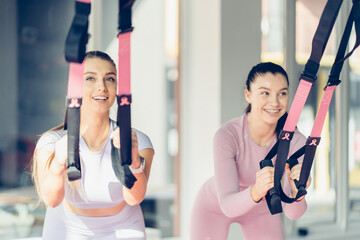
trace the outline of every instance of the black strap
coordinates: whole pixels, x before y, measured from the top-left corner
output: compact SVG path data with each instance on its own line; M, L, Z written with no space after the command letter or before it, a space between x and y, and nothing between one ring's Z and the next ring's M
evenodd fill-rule
M75 1L75 15L66 39L65 50L65 59L70 62L82 63L86 53L86 46L88 39L88 17L90 13L91 5L86 3Z
M136 180L137 180L129 168L132 162L132 150L131 123L131 95L122 95L117 97L118 108L117 115L117 125L120 130L120 138L121 146L120 150L115 148L112 144L112 166L117 177L123 184L125 186L130 189L132 188ZM119 34L133 31L131 15L132 11L132 6L135 0L119 0L119 24L118 26ZM124 98L128 104L121 104Z
M66 164L67 169L67 173L69 181L77 180L81 178L81 170L79 150L79 138L80 116L80 106L76 107L67 107L66 118L67 125L63 128L67 127L68 143L68 156Z
M343 65L344 61L350 57L355 50L360 44L359 30L360 24L360 7L359 0L353 1L353 5L346 24L344 32L342 36L335 60L331 70L327 85L328 86L332 86L337 85L341 82L339 78ZM299 181L294 180L299 191L302 190L302 194L306 194L306 191L304 191L308 178L310 174L313 161L316 151L318 145L320 141L320 137L309 137L305 146L305 150L303 163L300 175ZM356 41L354 46L352 50L345 56L346 49L349 41L352 28L355 24ZM299 192L296 198L303 196Z
M319 21L319 23L312 42L312 48L310 57L308 61L305 65L305 68L303 74L303 79L309 79L310 81L314 81L318 78L316 77L320 62L326 47L329 37L331 33L340 8L343 0L328 0L327 4L326 4Z
M355 0L347 22L341 41L334 64L333 64L327 85L328 86L338 85L340 82L339 78L342 68L344 60L350 57L353 52L360 44L359 30L360 22L360 7L359 0ZM281 184L277 192L279 192L282 201L287 203L291 203L303 196L307 194L306 188L306 184L310 174L313 161L316 151L316 149L320 141L320 136L316 137L309 137L305 146L300 149L291 156L287 161L290 165L290 169L298 163L298 158L304 154L304 159L300 175L299 181L295 180L296 187L298 188L298 194L293 198L288 197L283 191ZM345 53L349 40L352 28L353 22L355 25L356 37L356 41L354 46L352 50L344 57ZM278 203L276 203L272 208L278 208ZM269 204L270 211L273 212L272 210ZM325 99L324 101L329 101L329 99Z
M333 27L341 5L343 0L328 0L321 16L318 27L313 38L311 54L309 59L305 66L304 72L301 76L301 79L314 83L316 80L316 75L319 68L319 64L322 57L331 32ZM273 212L277 213L281 212L281 200L280 196L281 182L289 150L290 142L293 132L289 132L283 130L280 137L274 174L274 189L271 198L275 198L267 201L270 211L273 215ZM287 121L292 118L292 116L288 116ZM278 208L276 211L271 210L274 208ZM288 113L291 114L291 111Z
M66 39L65 48L65 59L69 62L78 63L82 63L86 53L86 46L88 38L88 17L90 13L91 5L92 4L75 1L75 15ZM81 97L68 99L67 107L64 125L64 130L68 129L68 156L66 164L68 178L70 182L81 178L81 170L79 150L79 140L80 118L80 108L82 100ZM74 100L77 103L71 104ZM68 88L73 87L69 85Z
M119 0L119 9L118 28L119 32L122 33L126 32L131 31L133 30L132 23L132 7L135 1L136 0Z
M331 69L327 85L331 86L332 85L337 85L341 82L339 80L344 61L349 58L360 44L360 5L359 0L353 0L353 5L348 18L345 28L338 50L334 63ZM354 25L355 32L356 36L356 40L354 46L350 52L345 56L345 54L348 44L352 29L353 25Z

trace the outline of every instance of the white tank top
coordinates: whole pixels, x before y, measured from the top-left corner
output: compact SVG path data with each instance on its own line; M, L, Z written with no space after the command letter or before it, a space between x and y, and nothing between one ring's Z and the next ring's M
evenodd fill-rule
M123 193L123 185L117 178L112 168L111 153L111 147L110 134L116 127L116 123L110 119L110 129L108 137L104 146L99 152L94 152L90 151L80 134L80 141L79 141L81 165L81 172L82 176L79 182L79 187L77 188L72 187L65 177L65 198L69 203L78 208L86 209L101 208L107 208L115 206L119 204L124 200ZM55 142L65 135L67 133L61 129L44 134L38 141L36 148L43 148L51 152L54 152L55 146ZM136 132L138 140L138 151L148 148L154 149L150 140L144 133L143 133L135 129L131 129Z

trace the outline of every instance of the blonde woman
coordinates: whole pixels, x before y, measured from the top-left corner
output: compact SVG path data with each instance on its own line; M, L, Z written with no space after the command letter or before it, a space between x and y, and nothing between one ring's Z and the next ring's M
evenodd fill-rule
M33 179L41 199L47 207L43 231L43 239L59 240L100 239L145 239L145 228L143 216L139 205L144 199L154 153L151 141L145 134L133 128L132 135L132 160L131 168L137 180L131 189L127 189L116 177L111 165L111 139L113 139L115 147L120 148L119 131L114 121L109 119L109 111L116 98L117 80L115 63L107 54L99 51L93 51L86 53L83 80L83 94L81 110L80 133L80 151L82 178L74 183L67 180L66 171L67 149L67 135L61 126L47 131L38 141L34 155L33 164ZM140 156L145 159L143 164Z

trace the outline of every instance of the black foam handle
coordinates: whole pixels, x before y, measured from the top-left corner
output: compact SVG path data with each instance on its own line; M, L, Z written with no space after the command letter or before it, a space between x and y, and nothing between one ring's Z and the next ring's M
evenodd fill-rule
M79 139L80 117L80 106L78 107L68 107L67 112L67 116L66 123L67 121L68 141L68 156L66 164L68 176L69 181L72 181L77 180L81 178L81 171L79 151Z
M267 204L271 214L273 214L271 215L277 214L282 212L281 200L280 195L278 190L274 188L270 188L265 197L266 199Z
M260 163L260 169L264 169L263 168L268 166L270 167L273 167L273 164L271 160L269 159L265 159L261 161L260 161L259 165Z
M80 2L76 2L76 13L73 19L73 21L67 36L65 46L65 59L70 62L82 63L86 53L86 46L88 39L88 16L90 12L90 4Z
M131 189L137 180L129 168L129 164L122 164L121 161L121 153L120 149L116 148L114 145L112 140L111 139L112 149L111 148L112 165L113 169L116 176L123 185L129 189Z

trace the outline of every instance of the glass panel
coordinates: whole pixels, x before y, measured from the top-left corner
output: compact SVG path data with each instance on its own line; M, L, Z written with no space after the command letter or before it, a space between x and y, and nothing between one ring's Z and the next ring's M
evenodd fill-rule
M360 51L357 49L353 54L350 59L350 104L349 135L349 190L350 188L349 222L360 221L360 93L359 95L360 87ZM352 39L350 46L352 47L355 40L354 34L352 34Z
M282 65L284 60L283 49L283 31L284 27L283 12L284 0L271 0L273 1L266 0L262 0L262 17L261 22L262 40L261 45L262 43L261 60L264 61L271 61L276 63Z
M41 205L37 207L37 196L34 190L30 176L31 161L36 141L41 133L63 122L64 116L68 66L65 61L63 51L66 35L72 19L74 1L68 0L66 1L2 1L1 11L7 11L0 14L5 17L5 23L0 26L2 39L8 43L5 47L11 49L11 54L3 56L3 59L16 59L13 65L9 67L4 67L3 61L0 65L2 73L6 76L13 75L13 78L1 78L1 83L5 91L2 95L4 99L4 103L8 101L1 110L12 122L1 128L0 138L5 140L0 147L0 239L10 239L37 236L41 236L42 226L45 214L45 208ZM13 26L14 32L5 26L9 24ZM9 129L13 129L11 134L4 135ZM8 11L14 11L10 15L6 15ZM9 84L13 84L14 88Z
M307 229L314 225L328 224L335 222L335 205L336 201L335 196L335 154L334 149L335 139L335 93L329 107L329 111L325 120L321 138L321 142L317 149L311 172L312 183L308 191L307 198L308 208L305 214L301 218L296 221L297 229L297 234L302 234L306 233ZM296 61L298 65L298 72L299 76L304 71L304 66L310 55L312 47L312 40L318 25L321 14L327 1L325 0L318 1L304 0L296 0ZM318 79L312 88L300 117L297 127L305 136L309 136L314 123L316 113L323 94L323 89L326 84L331 66L334 60L337 48L334 29L328 41L324 54L320 63L320 67L317 75Z
M300 65L304 65L309 58L312 46L312 41L315 31L316 31L321 14L327 1L325 0L311 1L313 0L297 0L296 3L296 60ZM321 61L321 66L330 66L332 65L337 48L335 40L335 30L331 34Z

